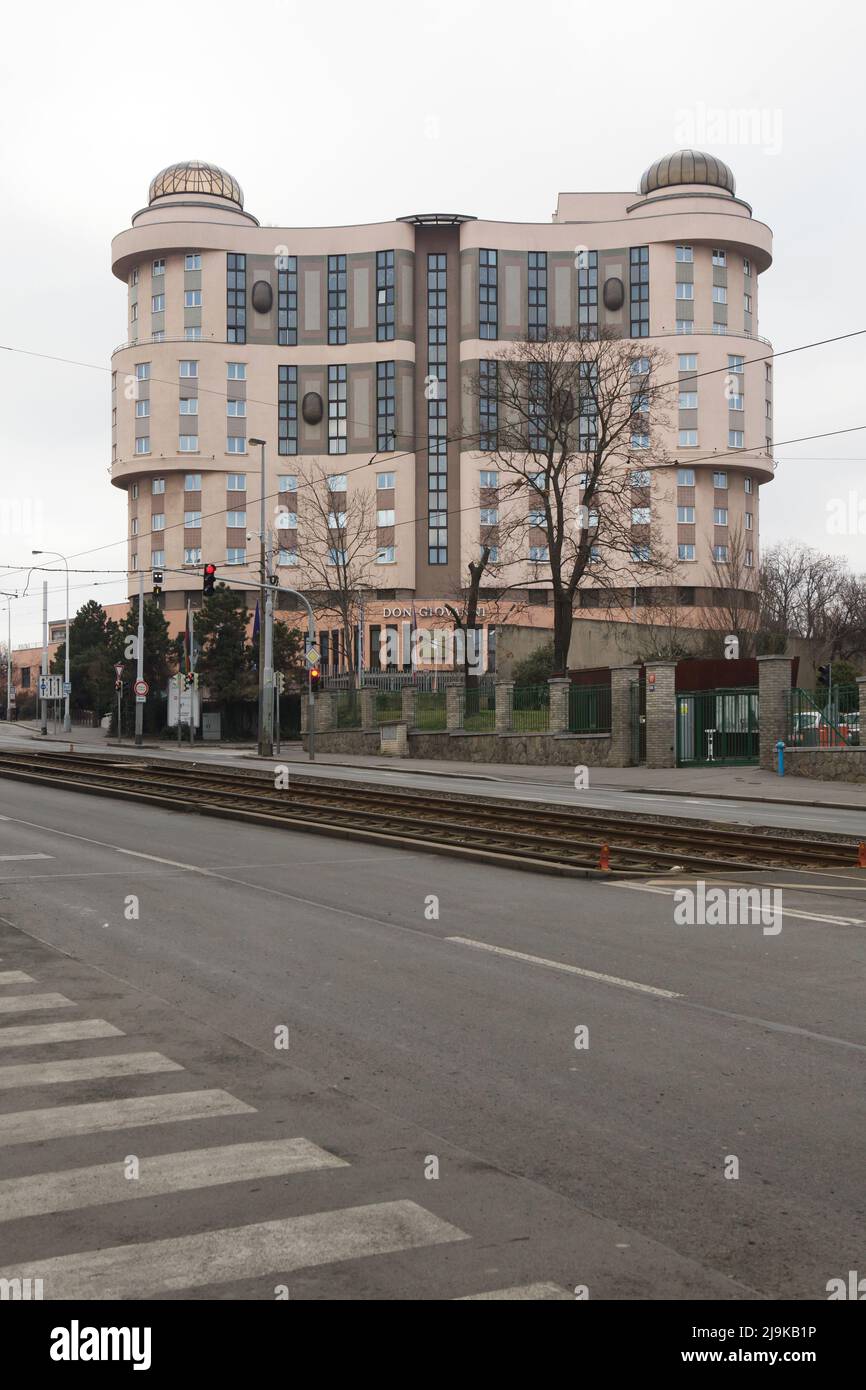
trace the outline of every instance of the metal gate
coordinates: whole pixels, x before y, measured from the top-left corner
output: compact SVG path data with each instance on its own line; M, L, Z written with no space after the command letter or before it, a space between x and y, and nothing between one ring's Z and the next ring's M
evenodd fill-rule
M634 680L629 687L629 712L631 743L631 759L632 765L640 765L646 762L646 686L644 681Z
M757 764L759 760L759 699L757 687L677 693L676 737L677 765L740 765Z

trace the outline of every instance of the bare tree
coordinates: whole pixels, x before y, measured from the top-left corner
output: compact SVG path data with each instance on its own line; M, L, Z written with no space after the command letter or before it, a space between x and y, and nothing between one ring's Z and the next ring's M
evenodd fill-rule
M667 565L653 528L644 518L643 505L649 506L650 467L668 461L659 440L671 387L661 382L664 353L606 333L592 341L573 330L551 332L545 341L521 342L505 347L494 363L485 363L467 390L478 401L481 443L505 480L500 487L501 506L500 535L520 540L521 570L529 566L530 583L544 580L552 588L555 669L566 671L576 595L585 577L626 582L639 574L641 585Z
M810 645L813 663L819 655L856 654L864 629L864 580L851 574L845 561L839 557L822 553L799 542L787 542L768 549L764 556L760 581L761 627L764 632L798 636Z
M324 469L317 461L309 465L298 483L297 552L306 588L319 591L322 607L334 613L340 628L349 672L355 674L355 634L359 617L362 591L370 586L377 541L375 496L371 491L358 489L349 493L343 488L336 489L332 481L339 476Z
M755 572L752 566L746 564L747 542L750 538L740 522L729 529L725 560L718 558L711 542L709 546L713 586L716 602L708 609L707 630L714 656L722 654L724 636L729 634L738 637L741 657L753 656L756 646L756 635L760 626L759 601Z
M477 559L469 560L467 567L467 581L458 594L453 594L444 604L452 619L454 633L458 643L458 655L464 670L464 681L467 686L477 681L481 656L481 627L478 620L483 580L487 578L490 590L484 596L498 623L513 618L525 604L516 597L509 598L509 585L502 582L503 565L499 545L493 545L493 537L482 541Z

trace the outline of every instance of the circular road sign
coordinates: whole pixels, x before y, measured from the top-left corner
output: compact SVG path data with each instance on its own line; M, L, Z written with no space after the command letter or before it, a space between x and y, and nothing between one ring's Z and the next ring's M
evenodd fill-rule
M147 681L143 679L135 680L133 687L134 693L138 696L146 696L149 690L149 686Z

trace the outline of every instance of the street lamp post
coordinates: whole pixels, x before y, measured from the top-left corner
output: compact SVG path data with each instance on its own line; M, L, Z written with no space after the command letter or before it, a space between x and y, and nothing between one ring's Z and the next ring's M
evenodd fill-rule
M260 477L260 570L261 596L259 604L259 651L258 655L259 689L258 752L260 756L269 757L273 754L273 685L272 672L267 665L270 659L266 606L272 602L269 583L267 550L268 536L266 521L266 440L252 437L247 443L261 448Z
M7 724L11 722L11 710L13 694L12 688L11 627L11 600L18 597L17 593L10 593L6 591L0 591L7 600L8 630L7 647L7 703L6 716Z
M65 691L64 718L63 727L65 732L71 732L71 704L70 653L69 583L69 570L67 557L58 552L50 552L34 549L32 555L52 555L63 561L66 573L66 608L65 631L65 664L64 683Z

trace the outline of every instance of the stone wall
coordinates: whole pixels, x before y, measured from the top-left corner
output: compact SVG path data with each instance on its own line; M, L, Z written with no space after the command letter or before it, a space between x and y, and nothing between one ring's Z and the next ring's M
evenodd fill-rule
M807 778L866 783L866 747L850 747L852 748L802 749L785 748L785 774Z
M611 738L606 734L584 736L512 733L498 734L494 733L434 732L409 730L407 741L409 759L465 761L484 763L583 766L620 766L612 761ZM350 730L316 733L316 751L324 754L341 753L362 756L380 755L379 733Z

